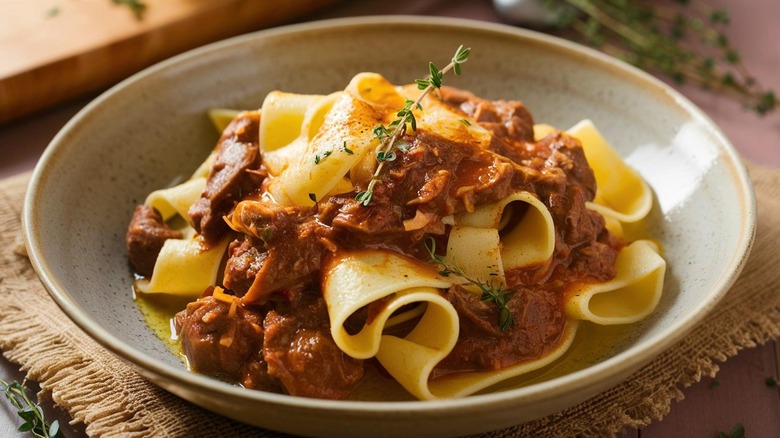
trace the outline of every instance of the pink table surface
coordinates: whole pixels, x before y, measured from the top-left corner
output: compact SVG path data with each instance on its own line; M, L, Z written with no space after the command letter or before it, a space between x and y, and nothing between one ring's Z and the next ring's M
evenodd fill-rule
M641 430L625 430L620 437L715 437L719 431L728 431L737 423L743 423L749 437L780 437L780 394L776 388L768 388L764 382L767 377L777 378L780 365L780 352L774 340L764 345L743 351L723 364L715 380L707 377L697 384L684 390L685 400L674 404L669 415ZM773 0L709 0L710 5L724 6L730 11L731 19L728 35L734 46L739 49L744 64L761 83L780 93L780 2ZM745 158L758 163L780 167L780 111L762 118L743 110L739 104L690 86L675 87L701 108L720 127L736 148ZM86 96L81 99L49 110L0 128L0 179L32 169L49 140L70 118L94 96ZM460 17L491 22L502 22L489 0L397 0L391 1L370 0L345 2L325 12L306 17L299 21L362 15L403 14ZM15 412L3 401L0 405L0 436L15 436L19 424ZM84 436L83 425L67 426L68 416L50 403L43 403L47 412L62 423L68 436ZM23 375L18 366L0 357L0 378L21 380Z

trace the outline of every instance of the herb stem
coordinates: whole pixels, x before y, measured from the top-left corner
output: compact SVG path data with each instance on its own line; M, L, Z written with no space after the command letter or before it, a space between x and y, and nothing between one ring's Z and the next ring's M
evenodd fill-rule
M716 9L701 1L693 0L680 0L676 3L686 4L689 10L683 11L681 6L648 4L638 0L542 0L552 11L560 11L563 3L569 8L558 16L558 27L571 29L585 43L610 54L618 54L623 60L652 73L663 73L679 83L688 81L742 102L745 106L760 115L765 115L777 109L777 99L773 90L762 87L743 64L737 51L730 43L724 32L730 21L728 12L723 9Z
M17 410L18 415L25 421L18 429L21 432L29 432L38 438L64 438L64 435L59 428L59 424L57 420L48 425L45 420L42 408L28 397L25 386L26 381L19 383L15 381L10 383L0 378L0 384L6 397Z
M456 264L451 264L443 257L436 253L436 242L433 237L428 236L425 243L425 247L430 257L430 262L440 268L440 275L445 276L454 275L479 288L481 295L480 299L484 302L494 302L498 310L497 324L501 333L506 333L514 324L514 318L507 304L507 303L517 291L509 289L504 289L501 286L471 278Z
M468 60L471 49L460 45L451 59L450 63L440 70L436 69L433 63L429 63L429 75L427 79L415 80L422 92L415 101L407 100L406 104L397 114L398 118L390 124L392 131L382 125L374 129L375 134L381 141L377 149L378 164L372 177L364 191L359 192L355 198L362 206L368 206L373 196L373 192L381 174L386 162L393 160L395 156L393 151L397 140L407 131L407 125L411 126L412 130L416 130L416 121L413 111L417 109L422 109L421 102L433 89L440 89L442 78L445 74L454 69L456 75L460 75L460 65Z

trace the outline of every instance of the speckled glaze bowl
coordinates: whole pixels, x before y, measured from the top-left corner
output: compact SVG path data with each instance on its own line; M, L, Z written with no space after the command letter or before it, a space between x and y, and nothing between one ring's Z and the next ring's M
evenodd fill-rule
M254 33L197 49L153 66L109 90L77 114L52 141L35 170L24 208L24 225L30 257L46 288L66 313L100 344L136 367L137 371L162 387L198 405L243 422L297 434L338 436L459 435L509 426L572 406L618 383L674 343L707 315L734 281L747 256L754 235L755 207L751 186L744 167L727 139L699 109L662 83L631 67L595 52L558 39L510 27L446 19L399 17L377 17L309 23ZM656 192L656 203L645 232L661 241L669 266L661 305L651 318L630 328L630 336L559 377L526 386L458 399L435 401L373 402L316 400L245 390L188 371L145 324L132 299L132 279L122 238L134 207L152 190L173 184L190 174L214 146L217 136L204 113L212 107L258 108L267 92L276 89L301 93L326 93L343 88L353 75L362 71L379 71L396 83L407 83L425 74L428 60L444 65L459 43L473 48L462 77L447 77L446 82L489 98L522 99L538 120L564 128L590 117L631 166L636 167Z

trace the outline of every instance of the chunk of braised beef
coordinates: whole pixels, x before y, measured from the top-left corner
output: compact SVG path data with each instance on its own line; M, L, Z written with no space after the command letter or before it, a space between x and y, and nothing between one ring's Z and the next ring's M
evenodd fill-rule
M158 256L166 240L171 238L178 239L182 238L182 233L169 227L164 221L160 213L150 206L144 205L137 205L125 236L125 241L130 261L137 273L147 277L151 276Z
M470 92L451 87L443 86L441 90L441 95L444 102L475 119L479 124L494 135L490 147L492 151L518 162L522 155L519 149L523 143L529 143L534 141L534 134L533 129L534 123L532 115L521 101L512 101L500 100L492 101L481 98Z
M234 228L254 238L255 242L263 241L263 247L242 252L241 246L236 253L241 259L233 261L231 256L228 282L233 288L233 280L237 280L242 288L254 273L254 278L251 285L242 296L242 301L246 304L264 304L272 293L305 280L320 269L320 260L325 250L321 241L321 234L325 232L314 218L314 209L309 207L286 207L263 201L245 201L240 204L233 213L231 221ZM238 272L244 266L251 268L252 272Z
M263 322L265 332L264 343L264 357L270 375L280 380L288 394L306 397L332 399L345 399L362 379L364 372L363 361L350 357L340 350L331 336L329 318L325 301L318 293L308 293L300 296L299 301L287 306L279 306L268 313Z
M403 252L413 252L410 248L416 247L426 234L444 234L445 230L440 218L451 214L473 209L476 204L493 202L511 193L515 164L495 154L470 144L455 142L424 131L419 131L413 136L407 136L402 139L410 145L403 151L398 151L396 160L386 163L387 167L381 183L375 186L371 203L367 208L354 200L354 193L335 196L321 202L317 213L319 221L333 228L337 243L345 248L386 244L399 249Z
M598 237L597 240L592 241L585 245L576 248L572 257L572 262L568 267L573 276L576 276L586 281L591 281L602 282L607 281L615 277L617 273L615 265L618 252L616 248L620 248L624 245L623 240L604 230Z
M237 296L242 297L248 292L254 281L257 275L260 271L267 256L263 242L249 235L245 235L231 243L228 248L228 257L224 272L223 283L225 287L233 291Z
M242 113L230 123L223 133L216 148L216 158L207 180L206 186L201 196L189 209L189 214L193 220L194 228L210 243L216 242L229 230L223 219L245 195L257 190L266 175L261 166L261 158L258 145L259 135L260 113L255 111Z
M322 225L320 234L324 245L329 250L336 247L346 250L360 249L367 247L393 247L403 252L407 247L414 244L414 237L404 231L404 219L413 209L402 207L391 202L388 197L388 188L383 184L379 184L374 188L374 193L370 207L366 207L354 199L354 193L339 195L326 199L318 205L317 222Z
M534 190L548 207L556 225L556 231L561 237L563 243L570 247L577 247L597 239L604 228L604 220L601 215L587 208L586 202L593 200L596 192L596 181L592 170L589 166L583 150L578 140L561 132L541 140L528 149L529 155L528 164L539 171L534 184Z
M238 300L228 303L207 295L189 304L174 317L174 325L190 367L193 371L217 377L232 382L238 383L248 388L276 392L280 392L281 388L277 380L269 375L262 351L264 336L262 314L241 305Z
M514 296L506 302L513 316L514 324L506 333L501 333L496 323L498 316L498 308L494 303L481 301L480 295L458 286L453 286L448 292L448 298L458 312L460 324L459 339L451 353L434 368L433 378L454 373L481 370L498 370L522 361L542 356L558 344L566 319L560 306L560 293L542 288L526 287L517 288Z

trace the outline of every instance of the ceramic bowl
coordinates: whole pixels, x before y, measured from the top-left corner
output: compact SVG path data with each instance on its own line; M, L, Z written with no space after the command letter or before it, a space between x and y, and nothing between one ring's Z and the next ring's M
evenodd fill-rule
M402 17L375 17L310 23L258 32L202 47L153 66L110 89L79 112L52 141L35 170L24 209L24 225L30 257L47 290L79 327L154 383L196 404L245 423L296 434L341 436L458 435L509 426L570 407L617 384L683 336L712 309L734 281L744 263L754 235L755 207L750 182L737 153L717 127L694 105L658 80L607 56L549 36L505 26L461 20ZM523 386L459 399L432 401L323 401L241 389L189 371L147 327L131 298L132 279L123 238L134 207L152 190L174 184L191 173L214 146L217 136L205 114L210 107L257 108L270 90L323 94L342 89L354 74L364 71L379 71L395 83L407 83L425 75L428 60L445 64L459 43L473 48L462 77L447 77L447 83L489 98L523 99L538 121L565 128L584 118L591 118L629 164L635 167L651 185L657 198L645 232L661 242L668 267L661 305L650 318L630 328L621 341L557 377Z

